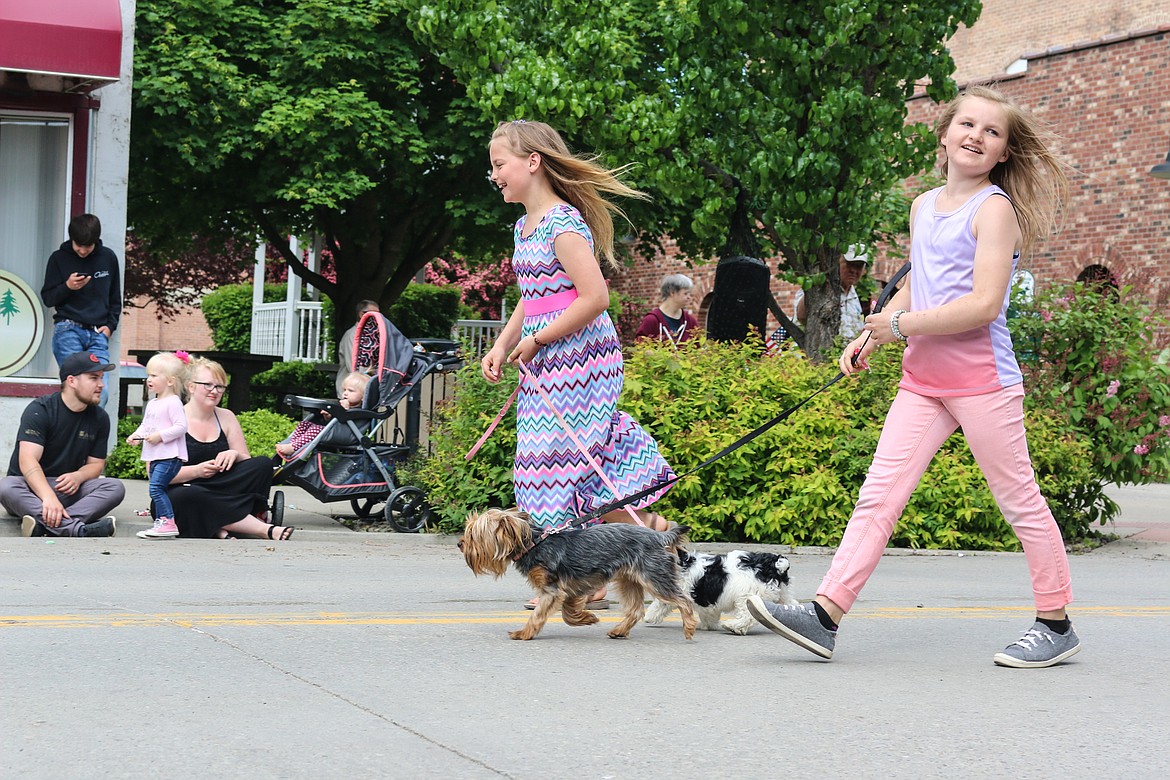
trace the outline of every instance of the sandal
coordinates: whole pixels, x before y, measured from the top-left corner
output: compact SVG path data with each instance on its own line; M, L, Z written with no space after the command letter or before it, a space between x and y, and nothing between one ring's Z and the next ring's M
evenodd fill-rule
M267 532L269 540L287 541L292 535L295 529L293 526L284 526L270 525ZM272 533L278 529L280 530L279 534L275 535Z

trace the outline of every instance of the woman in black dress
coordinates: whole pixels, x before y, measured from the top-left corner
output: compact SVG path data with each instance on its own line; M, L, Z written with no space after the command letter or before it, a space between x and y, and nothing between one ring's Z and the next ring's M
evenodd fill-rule
M184 407L188 426L186 437L188 459L167 489L175 511L175 521L183 538L225 538L230 535L282 540L290 538L294 528L273 525L267 522L268 501L273 470L269 458L251 458L240 425L233 412L218 407L226 387L226 372L217 362L199 358L191 359L187 374L188 400Z

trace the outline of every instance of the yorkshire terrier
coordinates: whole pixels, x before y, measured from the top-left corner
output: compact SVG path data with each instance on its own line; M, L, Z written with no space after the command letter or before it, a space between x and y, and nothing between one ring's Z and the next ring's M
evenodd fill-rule
M701 631L722 628L736 635L745 635L757 623L746 607L748 597L754 594L778 604L796 604L797 600L789 594L789 561L785 556L774 553L734 550L724 554L692 553L680 548L678 554L684 585L693 599ZM673 609L671 604L656 600L650 606L645 621L650 624L660 624ZM719 622L724 612L735 612L734 620Z
M572 627L598 623L598 617L584 608L589 596L612 581L624 610L621 622L607 634L612 638L626 638L645 613L645 593L680 610L685 638L691 640L698 624L692 600L683 588L677 550L685 541L688 528L681 526L662 532L627 524L604 524L550 534L542 538L543 529L531 523L527 514L521 511L494 508L468 515L459 547L474 574L491 574L498 578L505 574L510 561L537 592L537 604L524 628L509 632L511 639L530 640L536 637L555 610L560 606L563 621Z

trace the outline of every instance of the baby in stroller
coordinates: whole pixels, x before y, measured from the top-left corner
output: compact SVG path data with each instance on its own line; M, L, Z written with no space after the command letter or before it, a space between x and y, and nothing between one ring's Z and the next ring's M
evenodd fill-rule
M298 423L289 437L277 444L275 450L281 461L286 462L295 458L297 452L314 440L324 429L331 416L327 410L320 410ZM343 382L339 402L342 407L348 409L362 408L366 389L370 380L370 375L355 371L347 375Z
M288 484L305 489L314 499L325 502L348 501L358 518L370 517L377 510L395 531L416 532L425 526L431 512L421 488L396 482L397 467L417 448L417 439L398 427L396 410L401 402L417 403L421 381L429 374L449 369L460 362L453 346L442 352L428 352L422 344L415 345L379 312L367 312L358 323L353 365L370 373L360 408L343 407L337 402L290 395L285 398L286 404L312 413L301 428L302 438L291 437L274 462L273 485ZM273 513L283 512L283 492L276 491L273 498ZM408 410L406 426L411 428L411 415ZM328 410L332 418L320 416Z

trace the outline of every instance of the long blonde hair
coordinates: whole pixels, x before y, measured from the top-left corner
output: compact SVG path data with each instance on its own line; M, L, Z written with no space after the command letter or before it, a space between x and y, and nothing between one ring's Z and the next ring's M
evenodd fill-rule
M593 235L595 257L610 268L619 267L613 248L614 240L613 214L629 220L619 206L606 199L603 194L643 199L649 198L646 194L623 183L620 178L631 166L608 169L597 163L597 156L579 157L572 154L558 132L546 123L534 121L516 120L499 124L491 138L505 138L512 152L521 156L539 153L546 175L554 192L557 196L578 209Z
M979 98L999 105L1006 116L1008 157L1004 162L996 164L989 174L990 181L1003 189L1011 199L1022 233L1022 254L1028 254L1039 239L1056 231L1059 223L1059 215L1068 197L1069 185L1068 171L1070 166L1057 158L1051 149L1055 142L1055 137L1042 122L997 89L980 85L970 85L947 106L936 122L935 133L941 140L955 116L962 101L969 97ZM939 166L944 177L948 173L945 155Z

